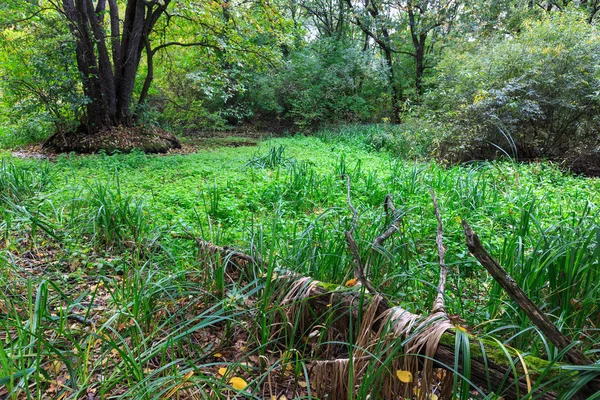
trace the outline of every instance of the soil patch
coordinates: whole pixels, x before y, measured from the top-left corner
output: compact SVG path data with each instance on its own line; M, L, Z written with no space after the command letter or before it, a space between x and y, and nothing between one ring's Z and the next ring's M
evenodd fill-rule
M84 132L59 132L50 137L42 146L42 148L51 152L62 153L66 152L89 153L96 153L102 151L109 153L121 152L127 153L135 149L143 151L147 153L166 153L171 149L176 149L181 148L181 144L177 138L172 134L157 127L145 126L127 127L120 126L103 130L95 134L91 135Z

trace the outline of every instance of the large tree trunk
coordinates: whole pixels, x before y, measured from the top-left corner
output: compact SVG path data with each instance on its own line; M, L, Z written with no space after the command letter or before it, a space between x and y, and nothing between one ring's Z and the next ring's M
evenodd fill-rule
M402 92L397 83L395 77L393 66L393 61L391 49L385 47L384 51L386 63L388 70L388 76L392 106L392 122L397 123L401 123L401 112Z
M423 92L422 81L425 68L425 47L428 34L427 31L417 32L414 10L411 2L409 2L408 12L411 37L415 51L414 56L416 65L415 66L415 87L417 95L420 98Z
M166 9L171 0L163 0L162 4L140 0L128 0L126 6L122 34L117 0L108 0L109 10L109 30L104 25L105 0L78 0L62 0L64 14L68 19L69 28L76 41L76 57L84 92L87 98L85 121L81 124L88 134L92 135L104 129L121 125L129 127L133 122L132 104L136 77L142 54L149 40L149 35L157 21ZM107 40L111 40L112 55L108 48Z

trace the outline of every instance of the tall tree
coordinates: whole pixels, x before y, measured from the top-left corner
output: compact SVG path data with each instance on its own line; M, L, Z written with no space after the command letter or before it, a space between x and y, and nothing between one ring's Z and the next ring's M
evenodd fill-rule
M393 54L398 51L392 46L391 31L391 18L390 13L391 7L390 3L378 2L375 0L364 0L364 3L355 4L352 0L346 0L349 9L353 11L354 22L364 33L367 36L374 41L384 55L386 65L390 91L392 102L392 118L393 122L400 122L403 97L402 85L395 75L394 60Z
M457 12L459 2L454 0L407 0L404 2L400 2L400 8L406 11L413 50L410 54L414 59L415 63L415 88L418 96L423 95L423 90L422 83L425 70L431 66L427 64L426 56L433 52L436 40L448 34L451 29L455 17Z
M143 50L148 46L150 35L157 22L166 11L172 0L126 0L123 22L120 21L119 5L117 0L62 0L62 4L52 3L66 17L69 28L76 40L76 56L78 69L81 75L83 90L88 99L86 118L86 126L88 133L92 134L104 128L121 125L130 126L133 122L132 104L135 81ZM109 31L104 28L104 19L107 12L108 3Z

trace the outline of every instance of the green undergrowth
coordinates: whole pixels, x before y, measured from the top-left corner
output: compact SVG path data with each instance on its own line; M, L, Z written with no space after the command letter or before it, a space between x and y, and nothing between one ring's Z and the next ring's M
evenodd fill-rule
M352 202L359 212L355 235L363 260L370 260L369 279L395 303L415 313L427 313L433 303L438 274L435 216L429 192L432 187L439 200L450 272L446 300L449 313L460 315L477 334L492 336L523 353L554 362L563 358L467 252L460 219L468 220L489 250L564 332L582 341L580 345L593 359L600 347L599 220L600 181L565 174L552 164L499 162L446 167L430 161L406 161L412 150L372 144L377 127L367 128L265 140L251 146L209 148L187 155L152 156L141 153L84 156L62 155L55 162L4 157L0 167L0 322L4 330L0 377L7 396L79 398L87 393L106 396L160 398L173 390L192 390L196 396L228 397L232 386L215 372L221 366L267 356L274 306L269 303L270 288L259 283L277 264L333 285L352 279L354 264L343 235L351 227L352 215L346 203L346 175L350 177ZM184 238L190 234L223 246L233 246L266 259L266 269L251 276L230 277L223 265L198 263L195 243ZM270 368L281 368L282 382L288 382L283 355L269 367L237 368L260 398ZM392 195L401 222L399 231L382 246L372 250L371 243L392 222L381 206L387 193ZM310 358L308 354L297 355L292 381L304 379L301 365ZM213 353L245 355L240 359L214 359ZM391 132L397 146L403 148L401 133ZM73 318L94 321L93 326Z

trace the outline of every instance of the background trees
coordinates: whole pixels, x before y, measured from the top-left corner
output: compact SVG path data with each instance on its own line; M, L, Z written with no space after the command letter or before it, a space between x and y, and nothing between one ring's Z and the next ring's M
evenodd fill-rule
M464 3L453 0L283 0L268 2L231 0L223 2L116 0L41 0L37 2L6 1L0 8L1 106L5 142L18 143L83 126L91 134L106 127L138 123L159 126L184 134L210 129L227 129L246 123L266 128L311 130L328 123L399 121L414 131L438 132L428 141L452 159L491 155L504 152L525 157L551 156L571 149L594 146L598 79L596 68L596 21L599 5L589 1L547 2L504 0Z

